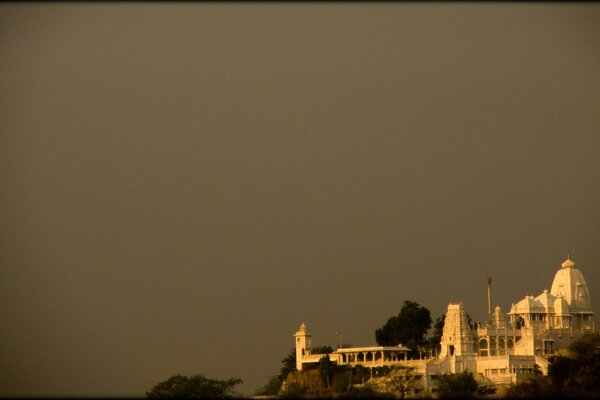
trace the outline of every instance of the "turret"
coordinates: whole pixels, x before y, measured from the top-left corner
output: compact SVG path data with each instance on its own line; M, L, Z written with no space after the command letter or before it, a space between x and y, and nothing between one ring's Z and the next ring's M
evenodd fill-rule
M296 359L296 367L298 371L302 370L302 360L304 355L310 354L311 350L311 336L308 332L306 325L302 323L298 330L294 335L295 339Z

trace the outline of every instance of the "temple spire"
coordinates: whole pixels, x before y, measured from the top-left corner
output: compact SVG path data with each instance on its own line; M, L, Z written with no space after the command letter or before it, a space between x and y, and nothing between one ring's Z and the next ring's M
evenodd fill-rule
M487 283L488 311L488 320L490 323L492 319L491 300L491 290L492 278L490 277L487 278Z

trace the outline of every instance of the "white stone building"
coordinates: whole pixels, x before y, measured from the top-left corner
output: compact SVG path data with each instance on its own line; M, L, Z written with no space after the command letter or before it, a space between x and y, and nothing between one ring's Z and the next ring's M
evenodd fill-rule
M507 316L497 306L493 313L489 304L490 315L487 322L472 327L468 324L466 311L461 303L448 305L441 343L441 354L424 359L407 360L409 349L403 346L385 346L341 348L328 355L335 363L353 366L359 364L370 368L388 365L401 365L410 366L423 376L422 386L428 392L435 392L437 376L446 373L457 373L467 370L472 371L482 386L517 383L534 374L537 368L544 374L548 373L548 357L564 349L574 340L586 333L595 331L588 285L582 273L568 255L556 274L549 293L546 289L537 297L527 296L512 306ZM318 363L323 354L311 354L311 337L304 323L295 335L297 362L297 369L301 370L310 363Z

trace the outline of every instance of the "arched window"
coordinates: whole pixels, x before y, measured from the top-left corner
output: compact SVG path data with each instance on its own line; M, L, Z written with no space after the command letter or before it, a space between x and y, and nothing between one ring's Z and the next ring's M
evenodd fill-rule
M479 352L480 356L487 356L488 354L488 343L486 339L485 338L481 338L479 342Z
M497 343L495 338L490 338L490 350L489 348L490 353L488 353L492 356L497 355L497 350L496 343Z
M525 324L525 320L524 320L523 316L519 315L516 318L516 328L518 329L522 328Z

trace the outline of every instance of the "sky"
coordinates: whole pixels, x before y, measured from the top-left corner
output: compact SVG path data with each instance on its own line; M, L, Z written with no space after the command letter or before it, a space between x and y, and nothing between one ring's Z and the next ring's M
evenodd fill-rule
M294 344L292 336L304 321L313 335L313 345L336 345L339 340L352 345L375 345L374 333L410 299L429 309L435 321L451 302L462 302L474 321L485 321L487 310L486 277L492 277L492 302L506 312L525 295L537 295L549 287L568 251L586 277L594 310L600 312L600 5L555 3L136 3L0 3L0 351L0 396L140 396L175 373L222 379L238 376L245 382L236 389L250 395L276 373Z

